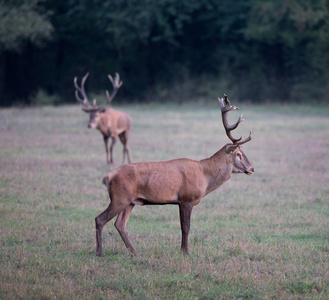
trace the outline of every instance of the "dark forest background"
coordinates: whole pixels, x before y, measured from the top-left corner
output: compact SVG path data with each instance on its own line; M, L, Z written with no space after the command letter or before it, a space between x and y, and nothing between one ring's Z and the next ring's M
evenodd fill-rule
M313 102L318 101L327 102L329 71L329 0L189 0L0 0L0 106L18 104L34 104L45 95L52 104L75 103L73 81L74 76L82 77L86 72L90 72L87 84L88 93L102 93L111 86L106 74L119 72L124 83L118 95L119 101L181 101L212 98L227 93L230 97L253 102Z

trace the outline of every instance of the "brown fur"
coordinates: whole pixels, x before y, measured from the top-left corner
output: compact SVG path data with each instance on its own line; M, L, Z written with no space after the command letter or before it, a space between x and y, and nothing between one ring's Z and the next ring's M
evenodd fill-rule
M127 153L127 159L129 164L131 162L128 145L128 140L130 132L132 121L131 117L126 113L115 110L111 108L103 112L90 112L90 120L88 126L90 128L96 128L102 133L104 141L105 146L106 156L107 163L113 163L113 149L116 142L119 138L124 147L123 152L123 159L122 164L125 160L125 156ZM109 149L108 142L109 139L111 139L111 145Z
M101 233L102 229L105 224L116 215L119 215L115 225L129 250L133 253L136 252L131 245L125 232L125 225L127 222L131 211L135 205L157 205L174 204L179 205L180 209L181 221L183 237L182 240L182 250L188 254L188 244L187 240L191 213L193 206L199 204L202 198L217 188L229 179L232 173L243 173L252 174L254 170L245 155L238 146L234 152L227 153L226 149L228 144L211 157L200 161L197 161L185 158L172 160L163 162L145 162L123 165L105 175L102 181L106 186L111 200L109 207L96 218L97 255L102 256ZM238 154L243 158L238 161Z
M219 99L222 112L223 125L232 143L226 145L209 158L198 161L184 158L160 162L147 162L135 163L121 166L105 175L102 182L106 185L111 202L107 209L95 218L96 228L96 241L97 245L96 252L98 256L102 256L102 230L105 224L113 218L118 215L115 225L126 246L132 253L136 253L128 239L125 229L131 212L135 205L154 205L177 204L179 208L182 237L181 249L184 253L188 253L188 241L191 213L194 206L200 203L202 198L219 187L229 179L232 173L245 173L250 175L255 171L240 146L251 140L251 131L248 138L244 140L233 138L230 132L237 127L242 120L242 115L233 126L227 123L227 112L238 108L230 105L226 95L224 99Z

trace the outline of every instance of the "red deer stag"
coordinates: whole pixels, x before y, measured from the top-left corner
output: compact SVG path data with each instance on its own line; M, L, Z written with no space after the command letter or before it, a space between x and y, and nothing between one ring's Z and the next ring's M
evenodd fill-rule
M97 128L102 133L105 145L107 163L113 163L113 148L119 136L119 138L123 145L123 164L127 153L128 164L131 162L129 153L128 142L129 135L132 121L130 116L126 113L115 110L111 108L106 109L106 104L110 104L122 84L123 84L118 73L116 73L114 79L109 74L108 76L113 86L113 91L111 96L106 90L107 100L101 105L96 107L96 100L95 98L92 105L90 104L85 90L84 85L89 74L88 72L82 79L81 83L81 87L78 86L77 81L77 77L74 78L74 85L76 89L75 94L76 99L81 103L81 107L84 112L89 113L90 119L88 124L88 128ZM109 152L108 141L110 137L111 139L110 151Z
M239 109L232 105L225 94L225 99L219 99L222 115L223 124L227 135L232 142L223 147L211 157L198 161L184 158L161 162L143 162L124 165L119 167L105 175L102 182L107 188L111 201L107 209L95 218L96 228L96 241L97 245L96 254L102 257L102 230L105 224L117 215L115 226L128 249L133 255L135 251L128 239L125 229L131 212L135 205L156 205L175 204L179 206L179 211L182 235L181 250L188 255L188 238L192 208L200 202L202 198L219 187L230 178L232 173L244 173L250 175L255 171L240 146L251 140L251 130L248 138L244 140L232 138L231 132L242 122L242 114L234 125L228 125L227 115L229 111Z

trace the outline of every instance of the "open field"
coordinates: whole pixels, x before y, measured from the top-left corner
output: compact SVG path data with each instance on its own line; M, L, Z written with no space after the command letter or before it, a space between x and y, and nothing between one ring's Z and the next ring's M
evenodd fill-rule
M190 256L184 256L180 251L180 226L177 205L135 207L127 226L129 237L138 255L131 258L111 220L103 230L103 258L95 257L95 231L94 218L107 207L109 200L105 188L101 183L102 175L114 167L106 165L102 135L97 131L87 129L88 116L80 111L79 106L0 110L0 299L222 299L232 298L247 299L329 299L329 107L297 106L253 106L231 100L233 104L239 106L246 119L232 135L247 136L251 127L254 139L243 147L256 172L252 176L234 175L227 183L205 198L193 209L190 236ZM134 122L130 142L132 161L156 161L182 157L197 159L209 157L229 141L223 129L218 101L212 104L170 105L131 105L119 108L131 114ZM118 141L113 158L118 166L122 158L122 146ZM238 112L232 112L230 120L237 118Z

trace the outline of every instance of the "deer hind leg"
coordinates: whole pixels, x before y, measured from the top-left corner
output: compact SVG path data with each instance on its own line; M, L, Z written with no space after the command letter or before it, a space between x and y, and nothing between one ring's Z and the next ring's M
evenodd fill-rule
M126 233L126 225L130 216L131 212L134 207L134 204L130 204L126 209L119 213L119 214L116 220L115 224L114 224L120 235L126 246L132 254L135 254L135 251L133 247L129 241L128 237Z
M116 143L117 139L115 136L113 137L112 138L111 144L110 147L110 163L113 163L113 149Z
M114 205L112 201L111 203L108 207L108 208L95 218L96 232L96 255L98 256L102 256L102 230L106 223L108 222L124 210L127 206L120 206Z
M105 146L106 156L106 160L108 164L109 162L109 154L108 141L109 137L105 136L103 136Z
M120 140L123 145L123 159L122 164L124 164L125 158L126 153L127 155L128 163L131 163L130 155L129 153L128 140L128 136L129 134L127 130L119 135Z
M188 254L188 237L190 229L190 220L193 207L194 206L190 203L180 203L179 206L180 219L182 234L181 250L186 254Z

